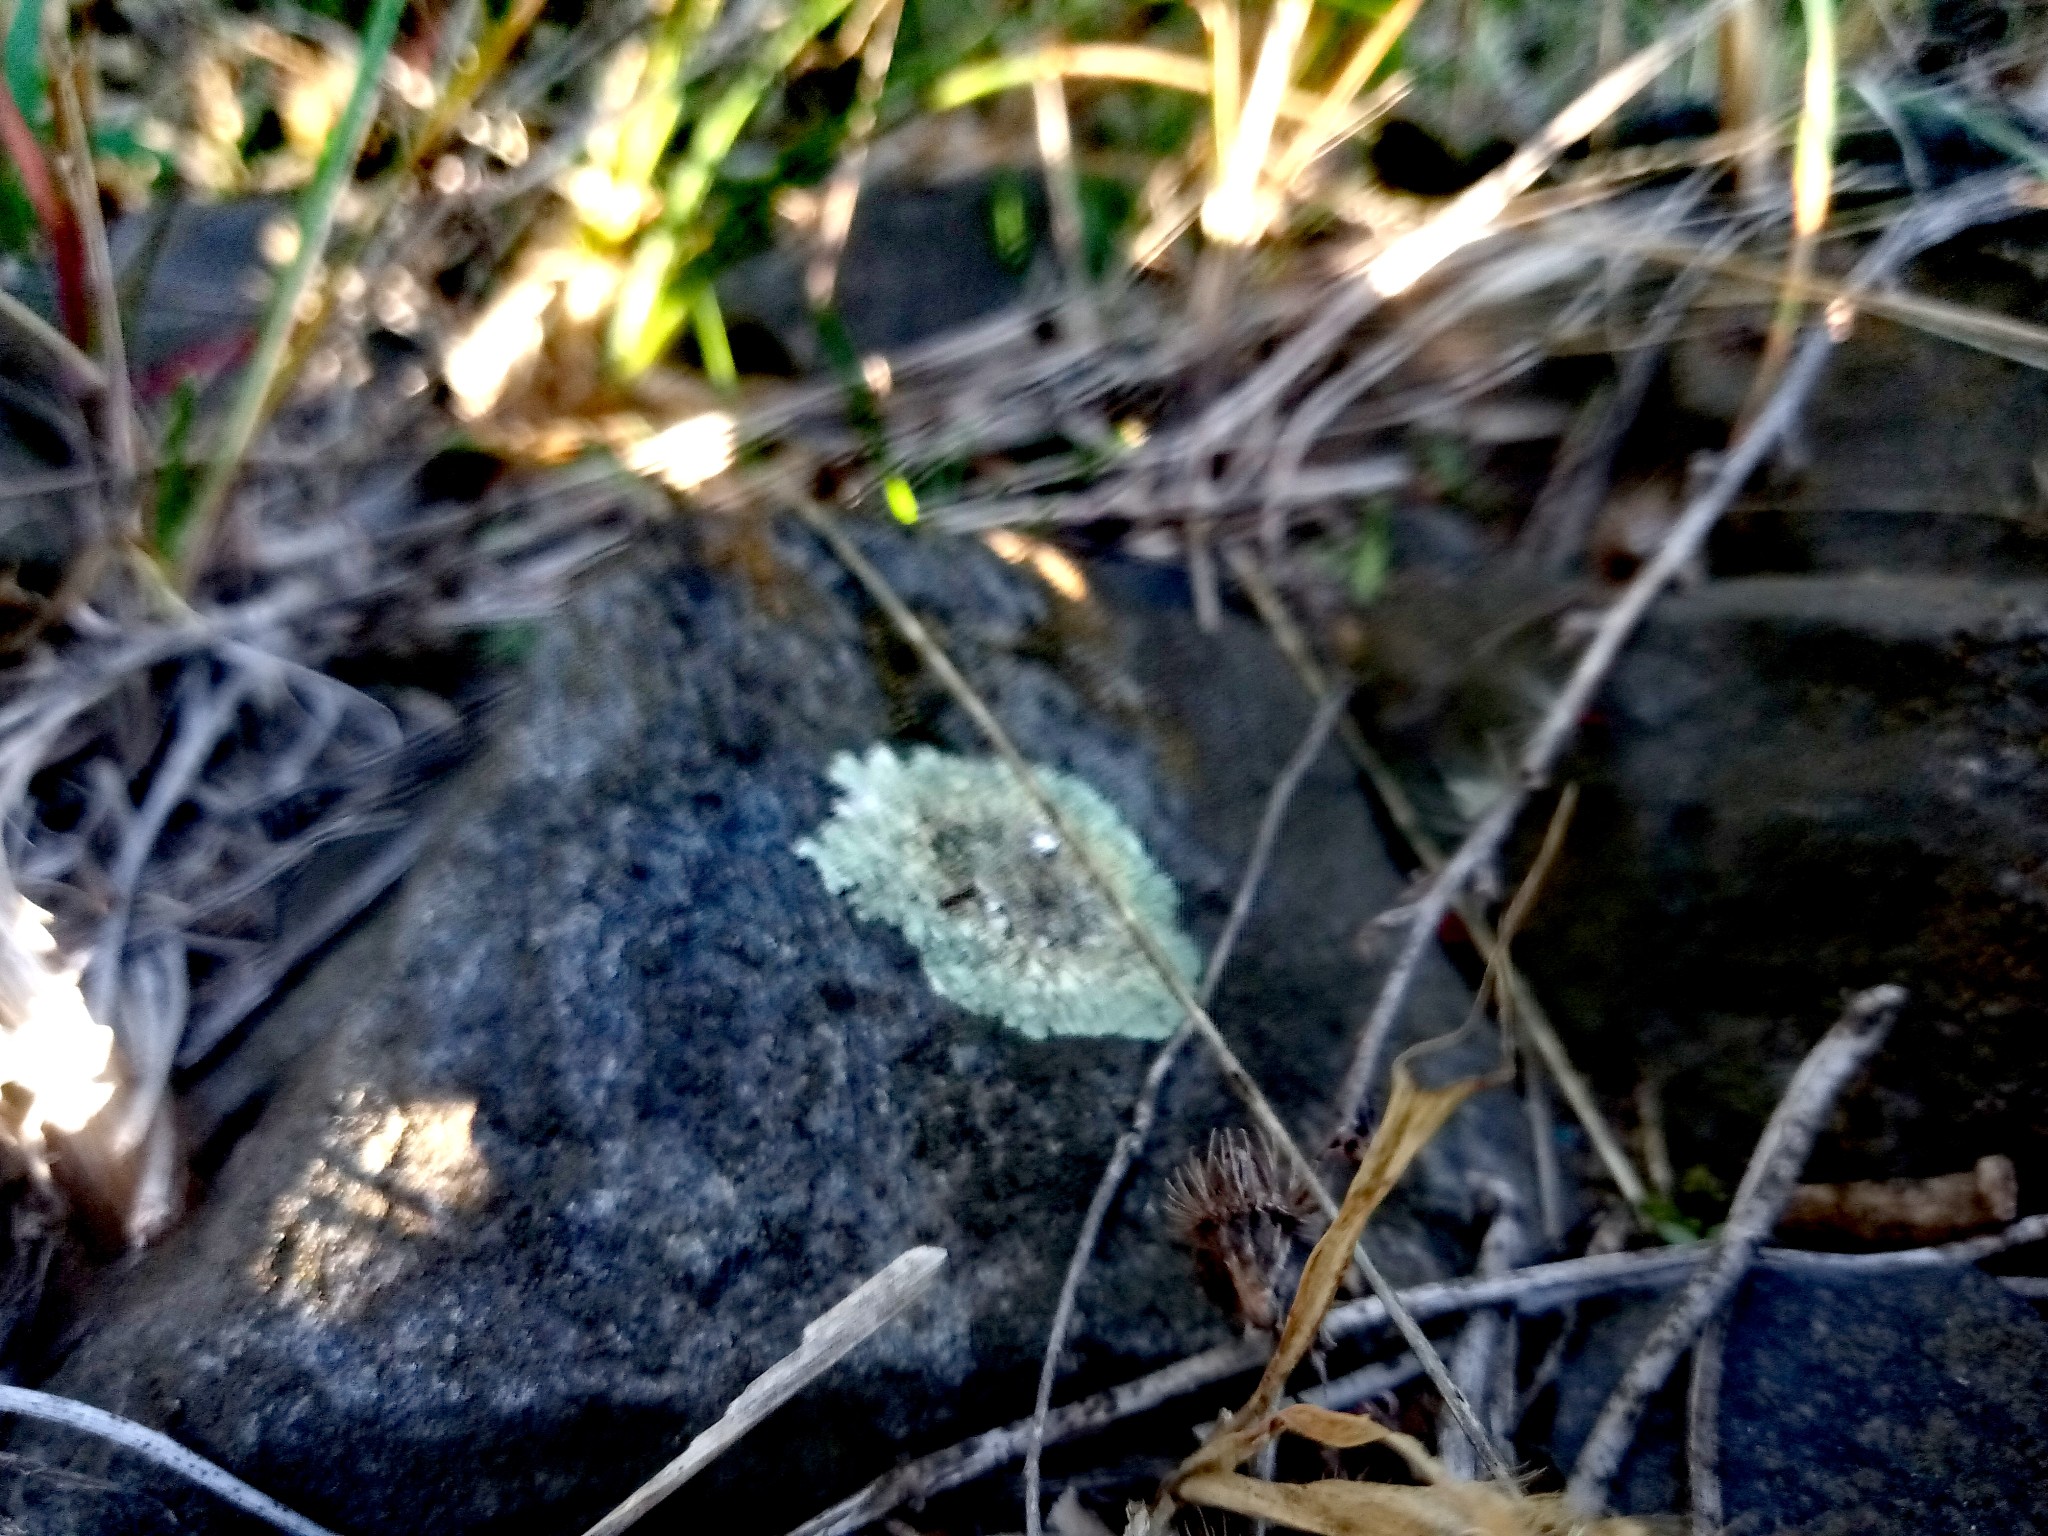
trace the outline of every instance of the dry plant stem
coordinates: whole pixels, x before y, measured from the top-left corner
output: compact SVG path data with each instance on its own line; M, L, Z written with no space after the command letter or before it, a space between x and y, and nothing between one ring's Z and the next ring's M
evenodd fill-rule
M1066 308L1077 339L1091 345L1098 339L1098 328L1087 292L1088 276L1083 213L1078 176L1074 160L1070 122L1063 81L1056 79L1034 81L1032 89L1037 144L1046 184L1054 240L1066 277Z
M1521 1315L1537 1315L1619 1291L1666 1288L1684 1281L1715 1255L1715 1242L1604 1254L1532 1266L1497 1278L1467 1277L1404 1288L1399 1297L1413 1315L1425 1321L1489 1306L1513 1306ZM969 1483L1022 1457L1033 1422L1025 1417L898 1467L794 1530L789 1536L847 1536L885 1517L893 1509ZM1063 1443L1156 1409L1166 1403L1260 1368L1268 1349L1258 1341L1235 1339L1093 1396L1055 1409L1047 1419L1045 1445ZM1828 1254L1766 1248L1759 1261L1765 1266L1797 1272L1883 1274L1974 1264L2012 1248L2048 1240L2048 1214L2024 1218L2001 1233L1945 1246L1886 1253ZM1386 1313L1376 1298L1366 1298L1335 1307L1324 1324L1332 1341L1355 1337L1386 1325ZM1302 1393L1303 1401L1320 1401L1317 1388Z
M1456 252L1488 235L1514 196L1526 189L1567 149L1619 109L1689 48L1701 30L1716 20L1731 0L1716 0L1606 76L1564 108L1533 141L1419 227L1380 248L1361 264L1356 280L1340 288L1314 319L1229 395L1211 407L1193 429L1197 444L1229 443L1273 407L1293 384L1314 367L1384 300L1407 290Z
M861 72L846 130L846 146L832 172L820 203L816 248L805 273L806 296L814 309L823 309L832 304L839 264L854 216L884 88L890 68L903 8L902 0L884 0L881 9L870 17L861 51Z
M1092 881L1109 900L1119 920L1211 1054L1226 1083L1245 1106L1256 1127L1289 1162L1326 1217L1335 1220L1338 1207L1314 1164L1305 1154L1121 888L1106 877L992 712L939 644L881 574L825 512L798 494L788 498L800 517L830 547L995 750ZM1488 1445L1487 1437L1431 1342L1405 1309L1361 1243L1354 1250L1356 1265L1442 1396L1447 1410L1476 1443Z
M1901 988L1881 985L1859 994L1800 1064L1753 1153L1712 1260L1692 1281L1648 1337L1608 1399L1582 1449L1568 1486L1569 1501L1590 1516L1603 1511L1609 1484L1634 1438L1639 1415L1706 1323L1727 1304L1775 1224L1815 1140L1843 1090L1881 1046L1906 997Z
M682 1453L593 1526L584 1536L615 1536L631 1527L665 1498L882 1327L898 1316L931 1285L946 1262L945 1250L928 1246L910 1249L805 1328L799 1346L751 1382L708 1429L694 1437Z
M1211 101L1212 146L1220 167L1221 160L1236 139L1242 98L1242 62L1241 17L1237 0L1195 0L1207 36L1210 56L1208 93Z
M1640 1205L1647 1190L1584 1078L1577 1071L1535 993L1511 960L1503 960L1499 968L1518 1027L1542 1060L1586 1132L1610 1178L1631 1205ZM1319 698L1329 691L1326 675L1284 601L1250 552L1236 545L1226 547L1226 562L1310 695ZM1352 721L1345 720L1339 736L1369 780L1376 795L1422 865L1434 874L1441 870L1445 858L1397 777ZM1494 965L1499 942L1491 924L1470 898L1461 898L1457 910L1484 964Z
M1511 1404L1514 1369L1515 1335L1509 1314L1499 1309L1475 1309L1467 1319L1450 1356L1454 1375L1475 1402L1489 1431L1505 1443L1512 1427L1501 1422ZM1511 1190L1500 1186L1493 1191L1495 1213L1480 1246L1477 1274L1494 1277L1511 1271L1530 1247L1524 1218ZM1480 1468L1477 1450L1465 1436L1449 1431L1439 1433L1438 1455L1455 1476L1467 1481L1477 1478Z
M66 390L78 395L97 396L104 393L108 382L106 373L96 362L47 321L5 289L0 289L0 322L10 326L28 338L51 359L58 369L61 383ZM98 472L93 470L88 478L96 477Z
M1286 189L1343 134L1350 104L1387 57L1420 8L1421 0L1397 0L1377 19L1322 96L1314 114L1301 125L1279 159L1272 176L1276 186Z
M77 87L67 16L49 31L47 75L73 208L84 247L98 361L107 387L101 403L101 430L108 462L124 495L133 498L136 461L133 406L120 319L120 302L98 194L89 133ZM131 523L135 510L131 500L130 514L122 523Z
M1771 180L1771 148L1768 138L1758 130L1768 121L1765 99L1769 53L1766 41L1771 22L1762 0L1738 0L1723 22L1719 33L1720 119L1723 130L1748 134L1746 147L1737 159L1735 183L1738 196L1753 203L1765 195Z
M288 349L301 297L308 292L326 251L347 182L353 172L375 114L380 79L406 0L374 0L362 34L362 52L350 99L329 134L313 179L298 204L298 250L272 292L251 358L243 371L226 425L193 501L179 563L179 587L188 593L211 551L225 502L264 417Z
M1045 1429L1059 1358L1076 1309L1078 1293L1110 1208L1143 1147L1156 1117L1158 1096L1191 1031L1185 1022L1155 1057L1140 1088L1128 1128L1117 1143L1092 1196L1064 1276L1041 1365L1024 1466L1024 1504L1028 1536L1040 1536L1040 1471ZM1333 694L1317 711L1303 739L1285 765L1271 789L1226 922L1212 948L1197 994L1204 1007L1209 1006L1261 887L1288 808L1303 779L1321 754L1349 699Z
M1694 1348L1687 1400L1687 1457L1693 1536L1719 1536L1723 1528L1723 1502L1719 1468L1719 1407L1728 1314L1723 1310L1707 1321Z
M1354 1119L1377 1076L1417 962L1451 903L1477 869L1491 861L1532 791L1547 781L1626 643L1661 590L1697 556L1715 522L1787 430L1817 382L1835 341L1829 328L1821 325L1806 332L1770 401L1722 457L1710 482L1691 500L1658 549L1609 608L1567 682L1533 732L1521 755L1516 781L1477 823L1413 907L1402 949L1367 1022L1345 1082ZM1848 289L1852 295L1884 278L1917 251L2007 210L2035 184L2031 178L2001 174L1962 184L1904 214L1855 267Z
M1525 1058L1523 1064L1523 1095L1534 1160L1540 1219L1545 1248L1554 1252L1564 1237L1564 1204L1549 1082L1539 1062Z
M14 1386L0 1386L0 1411L59 1425L90 1435L135 1454L194 1483L242 1511L294 1536L334 1536L327 1529L292 1511L163 1434L93 1406L51 1394Z

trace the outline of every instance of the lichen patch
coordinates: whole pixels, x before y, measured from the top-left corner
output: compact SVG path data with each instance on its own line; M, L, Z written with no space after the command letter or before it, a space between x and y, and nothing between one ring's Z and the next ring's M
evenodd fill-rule
M1073 1035L1163 1039L1180 1023L1181 1010L1118 916L1115 906L1004 764L917 747L902 754L879 744L862 756L842 752L827 771L842 795L827 821L795 848L859 917L896 927L918 952L932 990L970 1012L993 1019L1034 1040ZM1071 774L1038 767L1039 782L1074 834L1187 978L1196 971L1195 949L1178 925L1176 892L1132 830L1095 788Z

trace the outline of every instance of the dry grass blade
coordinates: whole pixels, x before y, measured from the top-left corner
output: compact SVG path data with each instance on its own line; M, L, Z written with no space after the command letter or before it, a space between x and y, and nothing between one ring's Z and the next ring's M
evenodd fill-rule
M1801 315L1800 291L1812 278L1817 240L1826 221L1832 197L1837 78L1834 0L1802 0L1806 21L1807 49L1802 108L1795 134L1792 178L1793 230L1785 267L1783 284L1748 398L1738 420L1738 427L1769 395L1785 365Z
M1273 1483L1236 1474L1210 1473L1190 1480L1182 1490L1189 1502L1230 1511L1321 1536L1568 1536L1648 1536L1650 1526L1628 1518L1586 1522L1571 1518L1555 1498L1527 1497L1491 1484L1438 1482L1416 1487L1330 1478L1306 1484ZM1390 1442L1406 1438L1386 1432L1383 1438Z
M107 461L124 495L133 499L137 455L132 399L115 277L94 167L91 133L78 92L78 73L72 53L67 22L49 30L47 51L51 104L64 151L63 158L76 224L82 238L93 334L107 388L102 400L100 429Z
M1396 0L1374 23L1322 96L1316 111L1299 129L1277 161L1272 180L1281 188L1287 188L1344 133L1351 102L1383 63L1420 8L1421 0Z
M188 592L208 556L224 506L269 405L290 342L300 302L318 271L346 189L374 117L381 77L406 0L376 0L364 25L361 56L351 96L328 136L316 172L298 207L298 250L271 295L250 361L245 369L225 427L194 499L179 563L180 587Z
M1718 1536L1724 1527L1720 1463L1719 1413L1726 1330L1726 1312L1709 1321L1694 1347L1692 1371L1687 1394L1687 1455L1693 1536Z
M908 1250L824 1314L806 1326L799 1346L748 1385L714 1424L693 1439L682 1453L587 1531L584 1536L618 1536L875 1332L899 1315L933 1283L946 1262L945 1250L928 1246Z
M860 52L861 70L853 108L848 118L846 146L826 183L820 202L815 248L805 275L806 298L814 308L823 310L832 304L841 255L851 228L884 89L893 58L903 7L902 0L883 0L880 8L867 18ZM848 27L864 20L859 14L849 17Z
M140 1456L204 1488L241 1511L293 1536L334 1536L327 1529L294 1512L165 1435L98 1408L71 1399L21 1387L0 1385L0 1413L11 1413L80 1431Z

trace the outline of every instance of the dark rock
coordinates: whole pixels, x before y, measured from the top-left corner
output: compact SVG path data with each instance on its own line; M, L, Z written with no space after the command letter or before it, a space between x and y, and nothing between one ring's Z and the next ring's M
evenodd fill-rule
M1564 1350L1553 1402L1540 1406L1529 1450L1540 1451L1563 1476L1567 1477L1611 1392L1668 1306L1669 1297L1632 1297L1595 1301L1578 1309ZM1649 1400L1632 1444L1608 1492L1611 1509L1622 1514L1660 1514L1680 1508L1686 1496L1684 1461L1685 1384L1682 1371Z
M977 320L1016 301L1024 291L1024 269L1042 239L1045 221L1042 194L1032 180L1011 183L1003 191L1020 199L1026 244L1010 261L996 247L991 206L1001 184L985 176L933 186L882 185L862 191L841 259L833 299L855 351L861 355L901 348ZM721 276L717 289L728 326L761 329L794 368L807 372L827 364L805 294L804 274L813 246L800 241L755 257Z
M1797 1536L1960 1536L1987 1531L2026 1536L2048 1531L2048 1326L1991 1279L1974 1270L1831 1277L1765 1269L1750 1278L1732 1314L1724 1365L1721 1426L1724 1512L1731 1530Z
M1993 1279L1972 1268L1881 1274L1824 1274L1766 1265L1752 1272L1738 1293L1726 1329L1720 1423L1724 1517L1731 1536L1958 1536L1974 1532L2048 1532L2048 1326ZM1670 1298L1646 1298L1588 1306L1566 1357L1544 1450L1568 1471L1598 1412ZM1685 1365L1649 1405L1610 1498L1619 1513L1655 1514L1685 1508Z
M171 1536L193 1529L166 1503L133 1487L21 1455L0 1453L0 1536ZM220 1531L254 1531L259 1527L227 1517L219 1525ZM117 1477L133 1464L118 1453L111 1457L110 1475Z
M328 1041L296 1064L191 1225L100 1299L54 1386L154 1424L336 1529L399 1533L577 1527L654 1469L858 1280L914 1243L942 1243L953 1259L934 1295L699 1480L692 1517L759 1531L786 1526L910 1452L1022 1413L1070 1241L1153 1047L1116 1038L1028 1041L937 999L895 932L859 924L791 848L828 813L830 756L889 738L979 751L975 734L818 548L790 537L763 562L676 551L616 575L543 633L495 745L458 791L444 832L386 914L316 971L272 1027L321 1019ZM1190 930L1213 936L1272 778L1307 724L1304 704L1264 639L1235 621L1215 639L1131 589L1115 607L1065 605L978 547L873 533L870 553L950 645L1032 757L1082 775L1118 807L1181 886ZM1376 978L1350 944L1359 922L1401 897L1352 779L1333 752L1306 785L1216 1016L1293 1122L1319 1141L1346 1042ZM1205 1063L1191 1059L1171 1086L1149 1164L1126 1196L1085 1294L1070 1366L1079 1391L1223 1336L1156 1215L1164 1170L1238 1113ZM1371 1238L1402 1280L1464 1267L1473 1169L1527 1185L1523 1118L1498 1092L1468 1106L1431 1149ZM1466 1001L1449 967L1433 964L1410 1013L1411 1033L1455 1027Z
M1820 1180L1952 1173L1993 1152L2013 1157L2025 1206L2048 1178L2048 1083L2038 1069L2048 1006L2039 960L2048 950L2048 775L2039 748L2048 731L2048 585L1923 577L1813 577L1721 581L1666 599L1622 661L1570 773L1586 783L1571 852L1530 932L1525 958L1588 1066L1619 1096L1644 1072L1662 1077L1678 1169L1696 1164L1731 1189L1790 1068L1853 988L1898 981L1914 999L1888 1045L1818 1148L1809 1176Z

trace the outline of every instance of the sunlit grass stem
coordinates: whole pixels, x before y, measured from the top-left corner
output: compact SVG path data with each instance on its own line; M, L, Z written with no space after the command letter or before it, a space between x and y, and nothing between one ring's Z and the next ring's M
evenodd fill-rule
M198 490L181 550L175 551L180 589L189 591L213 544L224 504L261 422L290 339L300 302L320 267L342 198L374 118L380 81L406 0L375 0L364 27L360 59L348 103L327 136L313 179L300 199L297 219L299 234L297 252L272 292L249 364L244 371L219 444Z

